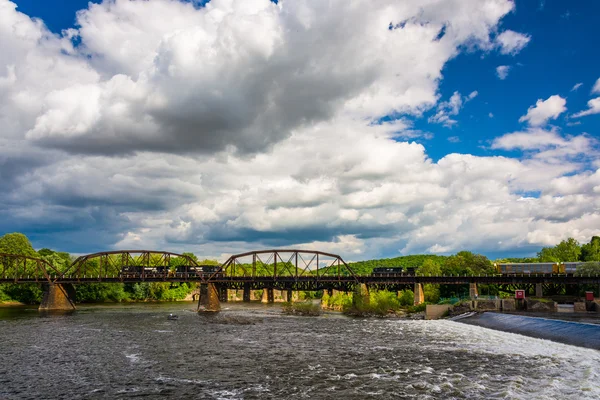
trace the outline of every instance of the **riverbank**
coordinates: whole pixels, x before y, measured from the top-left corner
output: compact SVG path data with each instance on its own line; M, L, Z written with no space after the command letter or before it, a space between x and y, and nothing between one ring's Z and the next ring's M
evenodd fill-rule
M510 314L491 312L486 312L473 315L465 318L457 319L456 322L492 329L500 331L519 334L526 336L549 340L561 343L600 350L600 320L594 319L595 323L590 323L578 321L573 321L577 316L551 315L542 317L511 313Z

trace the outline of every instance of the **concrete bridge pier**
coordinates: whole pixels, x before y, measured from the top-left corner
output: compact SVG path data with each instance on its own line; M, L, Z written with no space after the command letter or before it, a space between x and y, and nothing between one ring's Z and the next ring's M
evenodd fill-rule
M271 288L264 288L263 291L263 293L261 301L263 303L274 303L274 290Z
M423 303L424 301L424 293L423 284L421 283L415 283L414 286L414 305L418 305Z
M478 292L477 283L470 283L469 286L469 294L470 298L474 298L478 297Z
M288 291L287 289L285 300L288 302L293 302L298 301L299 297L299 293L300 292L289 289Z
M535 297L539 298L543 297L543 287L542 283L536 283L535 288Z
M243 302L250 302L251 300L251 290L249 285L245 284L243 290Z
M200 288L198 308L198 312L216 312L220 311L219 293L219 289L216 285L212 283L206 284L200 284Z
M76 310L74 301L75 291L73 285L67 284L57 284L50 283L42 285L44 290L42 301L39 307L39 311L72 311Z
M363 305L369 304L370 300L370 296L368 286L365 284L360 284L355 287L354 292L352 298L352 302L355 307L359 307Z

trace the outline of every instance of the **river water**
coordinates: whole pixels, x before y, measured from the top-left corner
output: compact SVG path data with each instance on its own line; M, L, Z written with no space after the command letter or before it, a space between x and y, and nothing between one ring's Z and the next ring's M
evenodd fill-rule
M279 307L228 303L218 317L197 315L191 303L80 306L74 315L40 317L35 309L12 308L0 310L0 399L63 398L68 399L118 398L259 399L275 398L282 399L377 399L400 398L436 399L600 399L600 351L587 349L449 321L414 321L386 319L353 319L334 314L317 317L282 316ZM178 321L167 320L168 313L179 314Z

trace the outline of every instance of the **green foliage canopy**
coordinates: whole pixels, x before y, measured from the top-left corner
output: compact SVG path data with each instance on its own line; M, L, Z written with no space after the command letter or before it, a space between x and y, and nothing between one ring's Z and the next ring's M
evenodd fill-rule
M553 247L545 247L538 253L538 257L541 262L570 262L579 261L582 250L580 244L573 238L569 238L562 241L557 245Z

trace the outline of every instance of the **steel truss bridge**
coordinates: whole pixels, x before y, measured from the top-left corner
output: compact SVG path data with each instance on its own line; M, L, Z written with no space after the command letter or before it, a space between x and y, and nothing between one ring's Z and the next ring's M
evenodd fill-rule
M45 260L28 256L0 253L0 283L13 283L80 284L87 283L184 282L213 283L222 288L233 289L321 290L328 289L351 291L358 285L365 284L375 289L401 290L419 283L458 285L475 283L505 285L509 286L542 284L549 285L563 285L600 284L600 276L580 276L548 274L523 274L472 276L430 276L391 274L387 276L357 275L339 255L319 251L288 249L275 249L250 252L234 255L218 266L203 266L188 256L171 252L147 250L127 250L103 252L80 256L69 265L61 269Z

